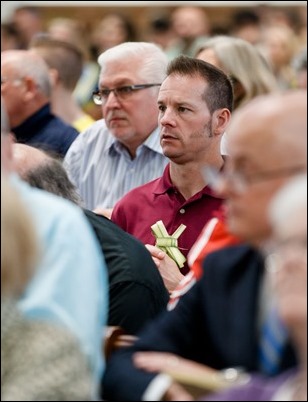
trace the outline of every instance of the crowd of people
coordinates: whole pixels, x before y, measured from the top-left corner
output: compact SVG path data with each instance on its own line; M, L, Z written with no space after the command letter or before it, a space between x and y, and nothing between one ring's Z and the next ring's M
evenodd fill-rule
M43 26L39 8L23 7L16 10L12 22L2 25L1 46L1 400L170 400L307 400L307 51L298 26L289 18L260 15L251 11L237 14L227 30L214 33L204 7L182 6L152 22L146 35L139 40L133 25L119 14L110 14L93 29L92 48L86 43L79 21L67 18L57 18ZM129 344L106 351L107 334L111 327L131 337Z

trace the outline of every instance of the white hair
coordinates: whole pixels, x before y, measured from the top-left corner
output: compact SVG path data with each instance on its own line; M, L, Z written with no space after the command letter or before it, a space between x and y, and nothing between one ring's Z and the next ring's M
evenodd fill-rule
M30 50L8 50L1 53L2 62L9 63L12 70L18 76L14 78L21 78L28 77L32 78L43 94L49 98L51 95L51 84L49 72L49 68L41 56Z
M303 174L297 176L289 181L287 183L275 196L269 206L269 218L275 232L280 233L286 229L289 221L291 222L300 216L303 221L307 222L307 174Z
M101 76L103 75L105 67L108 63L112 61L125 60L129 64L132 59L138 59L140 76L150 83L161 83L166 76L166 71L168 63L168 59L166 55L160 47L152 43L144 42L126 42L108 49L98 57L98 62L101 67Z

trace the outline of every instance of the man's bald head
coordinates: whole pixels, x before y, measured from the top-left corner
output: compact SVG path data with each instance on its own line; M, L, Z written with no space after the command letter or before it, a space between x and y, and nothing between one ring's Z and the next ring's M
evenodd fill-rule
M38 149L25 144L15 143L13 146L13 154L14 166L15 170L19 175L22 178L26 180L28 173L36 168L41 166L47 163L51 158L44 152Z
M268 95L256 98L238 111L234 113L227 135L228 150L232 155L235 145L240 143L242 147L246 148L246 155L262 165L264 169L284 167L286 163L307 166L307 91L291 91L282 94Z
M229 229L244 240L257 244L261 243L272 233L267 216L267 208L273 196L289 178L295 174L307 171L307 91L290 91L282 94L268 95L256 98L234 113L230 126L227 132L227 149L229 156L229 165L228 169L231 176L241 178L240 182L244 183L242 192L234 185L235 180L224 188L223 195L227 198L226 207Z
M41 189L66 199L76 204L81 206L82 204L81 200L74 186L70 180L65 169L60 161L52 156L36 148L23 144L13 144L13 161L15 169L19 176L33 187Z

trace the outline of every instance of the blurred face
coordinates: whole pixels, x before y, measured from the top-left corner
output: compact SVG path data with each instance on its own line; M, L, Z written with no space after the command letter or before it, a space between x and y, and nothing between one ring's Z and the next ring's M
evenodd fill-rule
M174 12L172 17L173 27L177 35L181 38L194 38L198 36L206 34L208 30L208 24L206 16L200 9L196 8L184 7L186 8L180 8Z
M95 36L96 38L97 44L101 52L126 41L128 33L125 30L124 24L118 16L114 15L110 15L103 19L98 28Z
M20 124L22 122L21 113L23 105L23 97L26 91L25 86L23 80L19 78L12 68L12 64L1 61L1 95L5 103L10 125L13 128Z
M275 243L274 248L276 267L279 269L271 272L278 303L279 313L284 322L288 327L292 336L299 346L307 350L307 206L302 211L298 209L294 211L292 220L289 219L279 231L275 233ZM302 352L307 356L307 353Z
M288 37L288 31L278 27L276 28L269 29L266 39L265 44L267 53L272 64L275 69L289 63L293 55L292 50L292 44L291 46L292 41L291 37L292 36Z
M270 225L267 217L268 205L276 191L290 178L291 171L296 168L298 174L300 162L288 150L288 143L279 141L279 136L273 134L277 116L262 120L252 111L244 117L233 121L228 131L227 137L229 161L226 168L226 175L229 175L229 180L225 180L225 184L221 191L226 199L226 212L229 229L244 240L258 245L268 238L271 233Z
M257 243L268 237L270 233L270 227L267 218L267 211L268 205L272 197L282 184L282 179L265 180L247 184L243 190L239 191L229 188L226 206L228 225L231 231L238 236L247 241ZM262 150L259 148L260 154L252 152L248 149L254 145L248 140L240 139L234 140L229 147L230 164L228 169L232 175L235 172L240 172L240 175L245 178L251 177L260 172L275 169L275 164L266 168L263 163Z
M114 92L110 93L105 104L102 105L102 111L108 128L114 137L118 139L125 146L133 152L139 145L143 143L146 139L157 126L157 117L158 113L157 106L157 94L160 87L153 87L134 91L124 99L117 97ZM153 83L141 78L138 72L140 69L140 60L133 59L128 62L124 61L109 62L105 69L101 73L99 85L99 89L111 89L124 86Z
M209 49L205 49L200 52L199 53L196 58L204 61L209 63L222 70L223 70L223 68L213 49L207 48Z
M212 117L205 101L202 97L206 87L204 80L200 77L192 77L175 75L171 75L165 79L160 89L158 98L160 135L162 149L164 154L173 161L180 163L184 163L190 161L203 161L205 152L209 149L213 140L212 131Z

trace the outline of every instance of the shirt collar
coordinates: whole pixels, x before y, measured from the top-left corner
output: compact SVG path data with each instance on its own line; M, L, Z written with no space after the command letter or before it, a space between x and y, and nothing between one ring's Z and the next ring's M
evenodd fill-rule
M18 126L10 130L14 133L17 140L26 140L32 138L34 128L39 126L43 123L45 122L52 117L50 106L50 104L48 103L28 118Z
M156 195L164 194L169 190L171 189L176 190L174 186L171 181L170 174L170 163L168 163L164 170L163 175L158 179L157 180L153 188L153 194L158 194Z
M163 154L162 149L160 143L160 131L158 127L157 127L146 140L143 145L154 151L158 153Z
M144 142L144 143L139 146L137 150L137 154L141 152L139 151L144 147L148 148L156 153L163 154L160 142L159 128L157 127ZM109 152L115 151L118 153L123 153L123 149L125 149L123 146L120 141L119 141L114 137L110 134L108 141L108 144Z
M159 195L167 193L169 191L173 190L174 192L178 190L176 188L171 181L170 174L170 163L168 163L168 164L164 170L163 175L158 179L157 180L153 188L153 194ZM205 186L200 192L193 197L194 198L200 198L204 195L219 199L224 199L221 197L217 196L209 186Z

